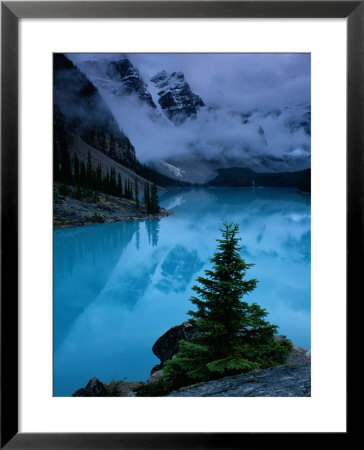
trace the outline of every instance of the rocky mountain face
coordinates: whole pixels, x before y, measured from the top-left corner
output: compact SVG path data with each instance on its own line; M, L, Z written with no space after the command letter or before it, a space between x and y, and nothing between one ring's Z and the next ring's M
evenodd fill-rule
M113 61L108 64L106 75L112 80L119 81L122 88L122 92L127 94L136 93L141 101L146 103L150 106L155 109L156 107L151 95L148 90L139 73L127 58L125 58L119 61Z
M98 60L94 59L80 63L79 66L87 75L95 85L99 89L112 95L120 99L126 96L135 95L141 104L145 104L156 110L156 106L146 84L143 80L139 72L126 57L120 56L120 59L114 60Z
M150 79L149 85L143 80L138 70L130 61L126 56L121 56L115 60L96 59L80 62L79 66L97 87L101 91L120 100L133 95L138 98L139 104L146 105L152 109L154 113L150 117L156 120L159 111L173 123L177 125L182 123L188 118L195 117L199 107L205 106L203 100L197 95L193 93L182 72L174 72L168 75L166 71L162 71ZM150 91L153 90L154 100Z
M239 112L217 105L208 105L197 93L193 92L183 72L169 72L162 70L150 79L143 78L139 70L126 55L113 55L77 62L77 66L85 73L104 98L122 128L137 148L138 159L150 168L179 182L205 183L214 179L218 174L217 170L234 167L247 168L262 173L303 171L310 168L310 159L311 109L310 104L290 105L286 107L263 111L258 110L244 111L244 104Z
M99 92L84 74L66 57L62 54L54 54L54 140L56 153L60 150L60 146L73 135L80 136L83 141L120 163L131 168L135 167L137 163L134 148L127 136L120 130L119 126Z
M78 66L99 90L104 93L119 99L135 95L141 105L146 105L152 109L160 111L174 124L180 124L190 117L195 117L199 107L205 106L203 101L197 94L193 93L182 72L174 72L170 74L163 70L150 79L147 84L140 74L139 70L135 67L127 57L121 55L114 60L106 59L94 59L78 62Z
M158 101L165 115L175 124L181 124L188 118L195 118L199 108L205 106L204 102L197 94L193 93L182 72L174 72L170 74L163 70L150 79L157 89Z

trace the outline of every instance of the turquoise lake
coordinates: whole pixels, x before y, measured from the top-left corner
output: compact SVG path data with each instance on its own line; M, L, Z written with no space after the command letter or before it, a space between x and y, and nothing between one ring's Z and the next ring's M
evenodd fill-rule
M268 321L279 326L278 334L284 334L297 345L310 349L311 247L311 213L310 196L289 189L249 188L210 188L201 189L170 190L159 197L161 205L173 211L173 215L160 220L103 224L54 230L54 396L69 396L95 376L105 383L114 380L145 380L149 377L151 368L160 361L152 352L153 343L171 327L188 319L187 311L193 307L189 299L197 276L204 275L204 270L211 266L210 259L216 250L216 239L220 237L219 229L224 222L239 224L242 249L241 254L246 262L256 264L247 273L247 278L259 279L257 288L244 299L249 302L256 302L268 310Z

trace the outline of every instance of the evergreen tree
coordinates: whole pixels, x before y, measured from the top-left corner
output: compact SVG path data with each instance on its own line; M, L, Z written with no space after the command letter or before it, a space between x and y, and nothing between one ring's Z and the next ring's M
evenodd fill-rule
M123 194L122 181L120 173L118 173L117 191L117 195L120 197L123 197Z
M85 186L86 182L86 169L84 161L82 160L80 164L80 184L81 186Z
M86 169L86 184L90 187L92 186L93 176L93 169L91 159L90 149L88 152L87 164Z
M101 164L99 163L96 170L96 179L95 188L100 191L102 191L103 187L102 171Z
M60 180L61 178L60 170L61 166L60 158L57 150L56 149L55 145L54 143L53 160L53 174L54 180Z
M61 179L60 172L60 163L58 157L58 155L56 151L54 151L53 156L53 174L54 180L59 180Z
M79 200L83 199L82 198L82 192L80 187L78 184L75 194L75 198Z
M63 151L67 146L67 133L65 127L65 119L59 108L55 107L54 109L53 122L53 159L54 179L58 181L62 181L62 176L61 172L63 155Z
M132 184L131 180L128 180L128 185L129 199L132 200L133 200L133 191Z
M109 194L110 186L110 181L109 172L107 168L105 175L103 179L103 191L108 194Z
M189 342L180 340L179 347L180 351L174 359L166 362L163 379L173 387L190 384L194 382L214 379L223 376L284 363L292 345L286 340L275 341L274 337L278 327L265 320L268 312L255 303L250 304L240 299L255 289L257 283L256 279L245 280L246 271L253 265L247 263L241 258L237 224L224 224L222 231L222 239L218 239L218 250L211 260L213 264L213 268L205 271L205 277L199 276L196 281L201 285L195 285L192 289L199 295L191 297L191 301L198 309L187 313L194 318L193 324L198 331L197 337Z
M74 166L74 170L73 174L74 178L74 184L78 186L79 186L80 182L80 167L79 160L76 153L74 155L74 162L73 160Z
M134 196L135 202L137 207L139 207L139 193L137 179L135 179L134 188Z
M127 181L125 178L124 183L124 196L127 200L128 198L128 190L127 185Z
M144 189L144 205L145 203L146 212L149 213L150 211L150 192L149 183L146 183Z
M65 145L62 149L61 160L60 179L66 184L73 184L73 178L71 166L71 161L67 145Z
M126 199L130 199L129 184L127 178L124 182L124 195Z
M160 211L159 200L158 201L157 187L155 183L154 182L151 188L150 201L150 205L149 209L150 213L155 214L159 212Z
M110 173L110 194L115 195L117 194L117 189L116 176L116 172L114 167L112 167Z

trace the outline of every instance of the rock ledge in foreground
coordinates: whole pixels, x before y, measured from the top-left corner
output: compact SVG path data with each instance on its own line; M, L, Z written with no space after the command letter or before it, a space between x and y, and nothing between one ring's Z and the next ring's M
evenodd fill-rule
M311 367L308 362L307 364L298 366L279 366L262 370L258 370L248 373L227 377L217 380L193 385L171 392L167 397L311 397Z

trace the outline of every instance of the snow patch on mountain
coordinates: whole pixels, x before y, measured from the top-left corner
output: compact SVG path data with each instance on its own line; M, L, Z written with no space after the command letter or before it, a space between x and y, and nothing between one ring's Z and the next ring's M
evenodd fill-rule
M151 82L147 84L148 89L151 95L153 101L156 106L156 110L157 110L161 118L163 118L166 125L172 126L173 124L167 117L164 113L164 112L159 102L159 97L158 95L159 89Z
M183 174L186 172L180 168L174 166L164 161L160 160L161 165L168 169L175 177L178 177L183 178Z

